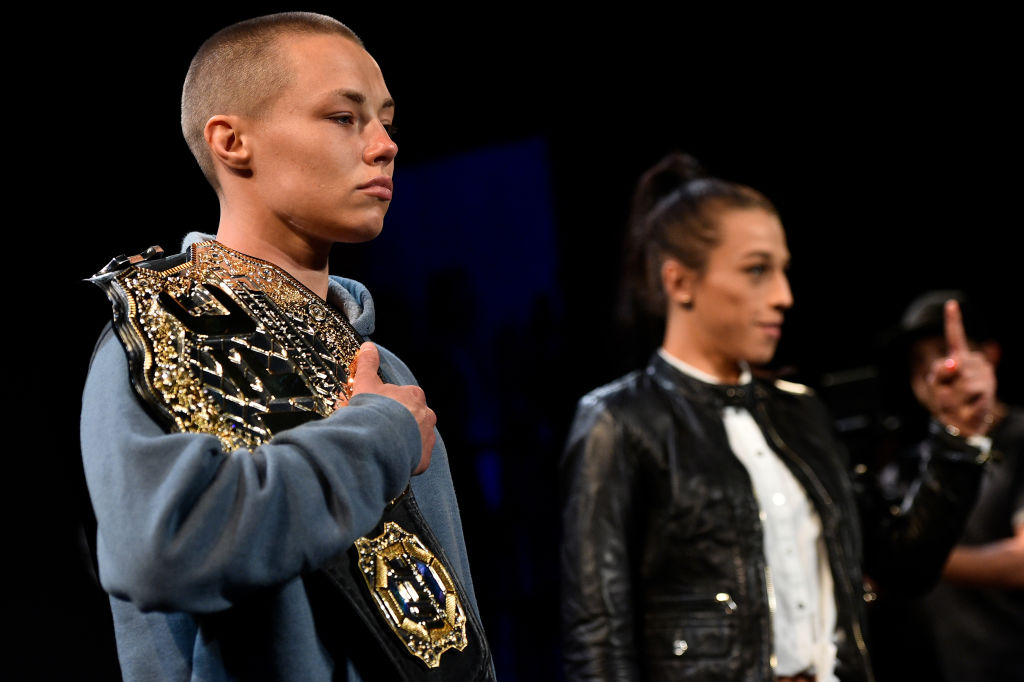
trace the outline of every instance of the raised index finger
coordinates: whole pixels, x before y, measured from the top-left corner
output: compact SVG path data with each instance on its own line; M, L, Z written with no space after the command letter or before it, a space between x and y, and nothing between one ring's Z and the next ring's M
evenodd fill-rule
M957 359L969 352L969 346L963 324L961 311L957 301L952 299L947 301L944 307L944 315L945 337L949 356Z

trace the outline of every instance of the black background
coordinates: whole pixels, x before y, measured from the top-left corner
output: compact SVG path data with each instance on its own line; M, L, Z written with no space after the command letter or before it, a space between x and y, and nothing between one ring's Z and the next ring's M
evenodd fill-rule
M213 31L238 19L290 8L331 13L356 31L379 62L396 101L400 151L396 176L398 202L402 169L485 147L540 137L549 151L560 305L543 327L524 329L522 376L532 403L509 417L526 432L543 423L543 437L505 444L504 506L484 510L473 485L471 457L453 460L480 603L503 679L558 679L555 465L575 401L582 393L637 366L652 348L648 340L615 325L622 229L633 184L641 172L673 148L693 153L715 174L757 187L779 207L793 256L791 279L796 300L775 365L817 388L837 372L873 365L876 341L914 295L933 287L964 287L991 312L1004 348L1000 391L1021 402L1019 211L1021 146L1018 66L1012 62L1008 17L997 14L895 13L859 6L822 12L660 10L639 2L609 14L537 6L406 9L251 3L242 11L180 5L32 17L35 43L18 51L28 87L14 89L10 132L27 163L8 202L17 208L18 281L44 304L24 302L33 329L9 362L22 365L21 352L46 359L22 379L35 416L8 487L19 547L15 584L26 679L105 679L112 674L108 614L80 556L82 493L77 448L78 401L93 341L110 312L103 295L82 281L114 256L159 244L172 251L190 229L216 230L217 204L179 134L180 84L195 48ZM416 341L381 319L375 338L405 357L420 377L448 442L460 436L445 430L444 378L413 362ZM359 269L360 253L371 245L338 249L339 271L373 286L388 275ZM508 533L527 538L509 548Z

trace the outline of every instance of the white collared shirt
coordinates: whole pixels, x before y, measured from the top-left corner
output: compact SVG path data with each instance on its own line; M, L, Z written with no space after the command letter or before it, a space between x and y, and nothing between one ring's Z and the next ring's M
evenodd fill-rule
M805 671L816 671L818 679L827 682L835 679L834 672L836 648L834 642L836 616L833 585L819 516L802 486L766 441L763 433L747 408L728 406L723 409L722 419L732 451L748 471L760 510L767 568L765 578L768 589L774 637L774 672L779 675L791 675ZM659 355L667 362L684 373L705 383L722 384L718 379L676 358L660 348ZM751 383L751 372L744 366L739 384Z

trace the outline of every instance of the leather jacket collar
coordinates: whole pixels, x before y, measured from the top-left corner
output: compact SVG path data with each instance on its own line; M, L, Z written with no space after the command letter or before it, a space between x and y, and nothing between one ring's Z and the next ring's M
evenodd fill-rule
M645 370L662 388L670 393L677 393L687 400L700 404L708 405L719 410L727 406L745 407L750 410L760 401L767 397L768 391L762 381L755 378L745 384L715 384L703 381L687 374L670 364L656 352Z

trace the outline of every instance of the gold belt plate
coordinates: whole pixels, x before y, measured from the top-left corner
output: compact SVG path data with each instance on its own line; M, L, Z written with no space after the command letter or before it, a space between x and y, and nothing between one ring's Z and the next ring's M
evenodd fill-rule
M386 522L382 534L375 538L359 538L355 542L359 557L358 566L377 605L392 629L412 654L423 660L429 668L439 667L442 653L450 649L464 650L467 644L465 611L458 597L456 587L441 561L425 547L416 535L409 533L396 523Z
M274 433L308 420L328 416L349 394L348 369L362 341L347 320L289 274L269 262L241 254L213 240L192 244L189 261L165 271L134 264L117 273L108 296L123 305L114 325L129 351L136 389L177 431L210 433L218 437L227 452L242 447L252 449L269 440Z

